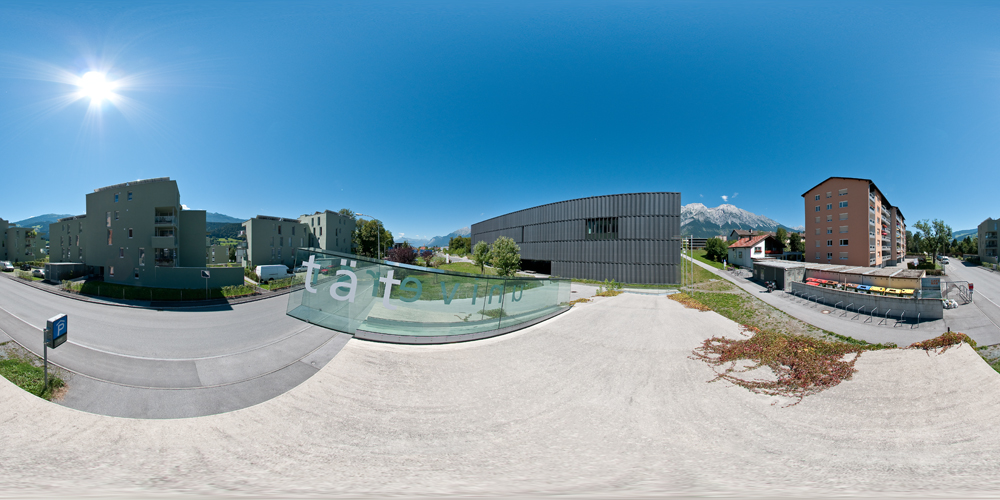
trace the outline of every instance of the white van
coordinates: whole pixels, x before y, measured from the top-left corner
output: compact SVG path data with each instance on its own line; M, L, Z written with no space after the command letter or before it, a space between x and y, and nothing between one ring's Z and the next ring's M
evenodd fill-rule
M262 282L268 282L277 279L281 279L288 278L292 276L288 271L288 267L284 265L262 265L255 268L256 273Z

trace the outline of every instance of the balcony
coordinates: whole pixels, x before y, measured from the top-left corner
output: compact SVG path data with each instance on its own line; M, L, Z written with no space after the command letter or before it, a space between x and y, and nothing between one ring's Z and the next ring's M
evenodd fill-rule
M172 236L155 236L151 237L151 248L176 248L177 246L175 237L171 235Z
M167 257L156 257L154 260L155 266L160 267L174 267L174 259Z
M161 226L175 226L175 217L166 215L158 215L154 217L154 225Z

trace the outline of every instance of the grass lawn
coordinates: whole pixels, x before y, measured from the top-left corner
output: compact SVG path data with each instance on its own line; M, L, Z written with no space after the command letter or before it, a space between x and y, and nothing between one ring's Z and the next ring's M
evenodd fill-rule
M65 385L63 380L57 375L56 369L50 365L49 374L49 388L44 386L44 374L41 361L12 342L12 341L0 343L0 375L26 391L30 393L48 400Z
M479 266L472 263L464 262L454 262L456 263L443 264L437 267L438 269L450 271L474 274L496 275L497 274L495 270L487 266L481 273Z
M702 249L692 251L692 256L697 260L701 262L716 268L717 269L723 269L723 266L721 262L717 262L710 260L706 257L706 250Z
M274 280L269 283L261 283L259 286L264 289L271 291L274 291L291 287L295 285L304 283L304 277L297 276L278 280Z

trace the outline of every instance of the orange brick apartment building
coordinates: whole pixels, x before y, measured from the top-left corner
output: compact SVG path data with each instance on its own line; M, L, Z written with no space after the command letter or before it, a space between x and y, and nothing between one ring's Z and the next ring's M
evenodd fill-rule
M866 267L893 266L903 262L906 252L906 232L905 219L897 207L892 206L871 180L845 177L831 177L803 194L805 210L804 259L809 262Z

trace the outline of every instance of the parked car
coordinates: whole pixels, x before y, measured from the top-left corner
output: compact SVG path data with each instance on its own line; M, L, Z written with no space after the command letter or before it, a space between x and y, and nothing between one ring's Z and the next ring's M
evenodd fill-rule
M19 268L20 270L25 271L31 271L31 266L27 264L21 264Z
M257 266L255 270L256 274L260 277L260 282L269 282L276 279L281 279L288 278L292 275L288 272L288 267L284 265L264 265L260 266Z
M34 269L31 271L33 277L44 278L45 278L45 274L43 269L37 268L39 269Z
M14 270L14 266L8 261L4 261L0 262L0 269L4 272L13 272Z
M941 256L940 259L941 262L948 265L949 261L948 257L944 256Z

